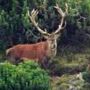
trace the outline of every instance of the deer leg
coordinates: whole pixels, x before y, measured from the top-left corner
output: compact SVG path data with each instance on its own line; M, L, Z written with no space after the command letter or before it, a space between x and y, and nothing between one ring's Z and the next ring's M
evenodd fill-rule
M44 57L41 63L41 66L45 69L49 68L49 58L48 57Z

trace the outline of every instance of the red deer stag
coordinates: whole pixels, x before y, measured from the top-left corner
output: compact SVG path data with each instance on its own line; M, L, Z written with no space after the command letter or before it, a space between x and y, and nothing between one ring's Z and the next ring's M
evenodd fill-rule
M56 31L51 33L51 34L47 32L46 33L46 29L44 30L41 29L38 24L35 20L37 15L38 15L38 11L33 9L31 13L31 14L30 16L28 11L28 14L30 19L33 24L36 28L43 36L46 40L46 41L41 42L34 44L20 44L12 47L6 50L6 55L10 61L11 62L15 64L19 63L20 61L21 63L21 59L25 58L33 60L40 62L42 62L42 60L46 57L52 57L56 55L57 49L57 38L61 35L61 31L63 28L64 19L66 15L67 9L67 4L66 7L66 11L64 12L63 13L62 9L57 5L53 7L58 11L58 12L61 16L61 21L57 29L58 30L54 30Z

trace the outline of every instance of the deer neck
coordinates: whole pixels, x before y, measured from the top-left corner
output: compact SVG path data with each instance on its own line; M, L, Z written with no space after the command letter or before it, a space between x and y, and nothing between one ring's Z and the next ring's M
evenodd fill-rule
M47 48L48 46L47 52L47 56L52 58L56 56L57 50L56 48L52 48L51 45L51 44L47 39L46 43L47 41Z

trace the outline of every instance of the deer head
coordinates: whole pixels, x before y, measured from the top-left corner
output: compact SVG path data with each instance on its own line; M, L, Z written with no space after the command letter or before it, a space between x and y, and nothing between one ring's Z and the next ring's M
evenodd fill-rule
M50 56L55 56L57 51L57 40L58 38L61 34L61 30L63 30L65 26L63 28L63 24L65 20L64 21L67 11L68 7L66 3L65 7L66 5L65 12L63 12L63 11L58 5L57 3L56 6L53 7L58 11L59 15L61 15L61 20L60 25L59 23L57 30L56 28L55 32L49 33L47 32L46 28L43 30L40 28L38 22L35 21L37 20L35 20L39 12L37 12L39 11L34 9L30 12L32 13L30 15L28 10L28 15L31 21L36 28L43 36L47 41L48 43L48 52ZM65 24L66 26L66 21Z

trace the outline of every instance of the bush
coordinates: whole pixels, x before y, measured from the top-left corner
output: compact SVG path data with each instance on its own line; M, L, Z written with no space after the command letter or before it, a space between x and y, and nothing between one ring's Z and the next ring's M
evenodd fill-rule
M44 70L40 68L38 64L32 61L27 61L29 62L20 63L18 66L14 65L11 64L7 62L3 63L0 63L0 90L49 90L50 86L50 79L48 75Z
M74 42L78 45L80 45L76 43L87 42L90 41L90 40L86 39L88 38L88 35L86 35L90 33L89 25L90 27L90 0L55 0L44 0L44 3L43 0L0 0L0 39L0 50L4 50L9 47L19 43L32 43L36 42L40 40L41 35L32 24L28 17L27 12L29 10L31 11L33 8L38 9L39 13L38 16L38 20L39 24L42 29L45 27L48 31L49 32L51 32L55 30L58 26L59 22L59 18L57 14L56 13L55 9L53 7L57 2L64 11L65 7L65 3L67 3L69 8L68 10L68 14L66 18L67 24L66 29L63 35L63 39L64 38L62 42L68 42L68 43L73 41ZM61 40L61 37L60 38Z
M83 72L83 74L82 72L83 78L85 81L86 82L90 83L90 73L86 71L87 72Z

